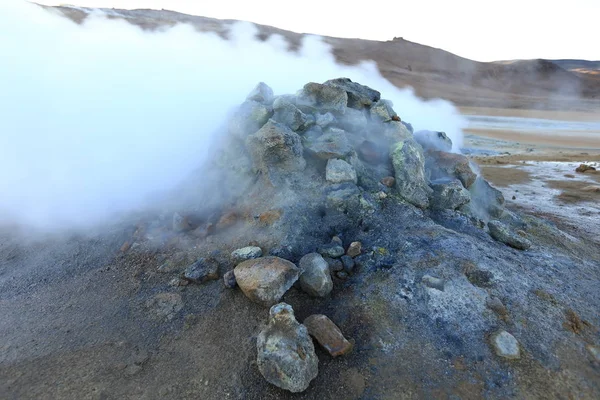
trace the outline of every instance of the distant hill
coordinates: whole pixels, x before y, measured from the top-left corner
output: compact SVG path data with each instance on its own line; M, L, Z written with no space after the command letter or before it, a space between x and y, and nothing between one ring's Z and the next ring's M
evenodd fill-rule
M331 45L338 62L354 65L362 60L372 60L376 62L383 76L399 87L412 86L418 95L427 98L445 98L463 106L480 106L488 107L599 110L600 103L600 75L582 72L579 68L598 68L599 61L567 60L523 60L492 62L479 62L464 58L443 50L397 38L385 41L323 37ZM102 9L111 18L121 18L144 29L152 30L162 26L171 26L177 23L189 23L201 31L211 31L225 37L233 20L221 20L163 10L126 10ZM298 47L303 34L288 31L268 26L258 25L260 39L264 39L273 34L279 34L287 39L292 50ZM91 9L62 7L50 7L81 24Z

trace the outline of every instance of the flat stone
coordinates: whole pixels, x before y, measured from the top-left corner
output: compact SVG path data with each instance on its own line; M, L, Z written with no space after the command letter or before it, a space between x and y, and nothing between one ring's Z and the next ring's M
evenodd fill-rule
M303 148L300 137L287 126L270 119L264 126L254 134L247 137L246 144L248 149L252 157L255 169L264 172L270 172L271 168L276 170L290 172L303 170L306 165L303 155Z
M303 291L314 297L324 297L328 295L333 288L329 267L327 263L319 253L309 253L302 257L299 262L299 267L301 271L299 282Z
M334 322L330 320L327 316L319 314L315 314L308 317L304 320L304 324L307 328L310 335L314 337L323 348L328 351L331 356L335 357L347 354L352 351L353 345L346 339L341 331Z
M276 386L294 393L302 392L307 389L310 383L318 374L318 359L315 353L313 342L309 335L307 328L296 320L291 306L285 303L279 303L270 308L270 312L268 326L259 333L257 340L257 364L259 371L268 382Z
M352 166L344 160L336 159L329 159L326 166L326 180L329 182L334 183L351 182L357 184L357 176L356 172Z
M347 250L346 254L351 257L356 257L360 255L362 251L362 243L358 241L355 241L350 244Z
M219 278L218 271L219 266L217 262L211 259L201 258L186 268L184 274L184 278L190 281L197 283L204 283L211 280L215 280Z
M251 259L254 259L262 256L262 248L255 246L250 246L242 248L236 250L231 253L231 258L237 263Z
M341 257L345 253L343 247L338 244L332 243L323 246L319 248L318 252L324 257L337 258Z
M475 181L477 176L473 171L470 165L469 159L463 155L441 151L427 151L426 168L430 176L430 180L434 180L448 178L455 178L460 180L464 187L468 189Z
M146 302L146 306L152 310L156 317L169 320L173 319L176 314L183 308L183 301L181 295L177 293L160 293L156 295L151 299Z
M520 351L519 344L515 337L506 331L502 330L492 335L490 339L493 348L496 354L501 357L509 359L520 359Z
M234 270L235 277L238 285L244 294L252 301L262 305L269 306L277 303L285 293L298 279L300 270L291 262L275 256L269 256L247 260L237 265Z

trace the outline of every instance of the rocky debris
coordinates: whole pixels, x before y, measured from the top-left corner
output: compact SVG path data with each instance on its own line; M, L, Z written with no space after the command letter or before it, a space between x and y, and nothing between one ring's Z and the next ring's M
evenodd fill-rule
M174 213L172 221L172 228L174 232L183 232L188 230L192 227L191 226L187 218L182 216L178 213Z
M527 239L511 231L508 226L501 222L496 220L488 221L488 226L490 235L496 240L517 249L521 250L525 250L531 247L531 242Z
M410 138L406 140L392 145L390 153L395 174L395 178L396 188L401 196L410 203L421 208L427 208L429 204L429 196L433 190L427 184L424 167L424 156L420 145Z
M279 301L285 293L298 279L300 271L293 263L284 259L273 256L268 256L259 258L247 260L237 265L234 270L235 277L238 285L244 294L252 301L267 306L271 306Z
M490 337L491 344L496 354L501 357L509 359L520 359L520 351L519 344L515 337L509 333L503 330L501 330Z
M320 159L325 160L337 158L342 159L348 157L355 151L349 142L344 131L337 128L326 129L326 132L316 138L309 135L307 135L305 142L306 150L311 154Z
M146 302L146 306L154 313L157 318L169 320L173 319L178 312L183 308L183 301L181 295L177 293L159 293Z
M423 275L422 280L423 284L431 288L432 288L436 289L440 291L444 291L444 287L445 283L444 280L430 275Z
M306 165L303 155L303 147L301 141L300 136L284 125L270 119L259 131L252 135L248 136L246 143L249 151L252 157L255 169L264 173L270 172L273 168L283 172L290 172L303 170Z
M356 172L353 167L344 160L336 159L329 159L326 166L326 180L329 182L334 183L351 182L355 184L357 183L357 176Z
M250 93L247 97L246 100L258 102L264 104L271 104L274 99L274 94L272 89L268 85L261 81Z
M214 259L201 258L186 268L184 274L184 278L192 282L197 283L204 283L211 280L215 280L219 278L218 271L219 265Z
M352 81L347 78L338 78L324 82L324 85L332 86L346 91L347 95L347 106L358 110L370 107L375 102L379 101L381 96L379 92L368 87Z
M247 136L256 132L266 123L273 114L273 110L269 107L256 101L244 101L232 116L228 126L230 135L240 139L245 139Z
M305 319L303 323L306 327L310 335L314 337L323 348L328 351L331 356L335 357L347 354L351 351L353 347L352 343L347 340L337 325L326 316L321 314L313 314Z
M234 272L235 271L231 270L227 272L223 275L223 280L225 287L232 289L236 287L237 283Z
M350 244L347 250L346 254L351 257L356 257L360 255L362 251L362 243L357 241L355 241Z
M341 114L345 113L348 101L348 97L345 90L332 86L312 82L307 84L298 92L296 101L298 106L310 110L318 110L322 112L335 112Z
M370 109L371 120L375 121L384 122L389 122L393 120L393 117L397 116L396 112L393 109L393 103L388 100L382 99L374 103L373 103Z
M434 151L451 152L453 144L450 138L443 132L425 130L421 130L414 133L414 138L426 151L430 150Z
M395 183L395 178L390 176L388 176L383 178L382 177L381 182L382 184L388 187L393 187Z
M579 173L585 173L589 171L596 171L596 168L592 166L585 164L580 164L576 169L575 171Z
M319 253L309 253L301 258L299 262L299 267L301 271L299 282L303 291L314 297L324 297L328 295L333 288L333 285L328 264Z
M237 263L251 259L254 259L262 256L262 249L257 246L246 246L248 247L241 248L236 250L231 253L231 257L233 261Z
M457 179L447 180L446 178L441 180L434 181L430 184L433 191L431 198L431 207L434 209L441 210L446 209L455 210L470 202L470 192L464 188L461 182Z
M346 271L349 275L353 272L355 265L353 258L347 255L343 255L341 258L341 263L342 261L344 271Z
M471 168L469 160L464 155L439 151L428 151L426 160L425 167L431 180L434 180L448 178L455 178L460 180L464 187L468 189L475 181L477 176Z
M273 104L274 114L272 119L287 126L294 131L303 130L307 128L313 121L290 101L286 100L286 98L278 98Z
M345 254L343 247L340 245L336 243L329 243L331 244L324 245L319 248L318 251L323 257L338 258Z
M306 327L296 321L292 307L284 302L271 306L268 325L259 334L257 340L257 363L259 371L268 382L283 389L296 393L306 390L311 382L318 374L318 359L315 353L313 343Z
M504 204L505 200L502 192L493 187L481 177L477 177L475 182L469 189L471 200L468 204L463 207L464 211L470 214L485 220L491 218L498 218L502 216L504 212Z

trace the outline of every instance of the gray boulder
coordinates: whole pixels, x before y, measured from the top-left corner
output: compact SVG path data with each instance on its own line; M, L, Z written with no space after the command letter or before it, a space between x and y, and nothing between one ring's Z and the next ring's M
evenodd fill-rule
M355 184L357 183L357 176L356 172L352 166L344 160L336 159L329 159L326 166L326 180L329 182L334 183L351 182Z
M273 105L274 113L272 119L287 126L294 131L303 130L312 123L311 119L292 103L284 98L278 98L276 102Z
M429 197L433 190L428 185L425 175L423 151L419 144L412 139L408 139L390 146L390 155L395 174L395 186L399 193L405 200L414 205L421 208L427 208L429 204Z
M451 153L440 151L428 151L427 154L426 164L425 166L431 180L434 180L446 178L456 178L460 180L464 187L468 189L475 181L477 176L471 167L468 158L460 154Z
M469 191L465 189L460 181L456 179L445 179L443 180L434 181L430 184L433 191L431 198L431 208L439 210L446 209L455 210L470 202L470 195Z
M393 103L388 100L383 99L373 103L370 109L371 121L387 122L392 121L393 118L398 116L393 109Z
M492 186L485 180L481 177L477 177L473 185L469 189L471 196L471 201L464 210L484 220L488 220L490 217L494 218L498 218L502 216L504 212L504 204L505 200L502 192Z
M274 96L273 90L267 85L263 82L260 82L250 93L247 97L247 100L255 101L261 103L266 104L270 104L273 102Z
M380 101L380 92L363 85L353 82L348 78L338 78L324 82L324 85L332 86L346 91L348 99L348 107L356 109L360 109L371 106L375 102Z
M246 143L248 149L252 157L255 169L264 172L268 172L273 168L287 172L304 170L306 163L303 157L303 147L301 141L300 136L286 126L271 119L255 134L248 136Z
M412 137L412 135L405 125L401 122L397 121L390 121L383 124L382 131L383 136L389 140L392 143L405 140Z
M305 141L305 145L308 152L321 159L326 160L334 158L344 158L352 154L354 150L348 140L344 131L340 129L333 128L328 130L318 137L308 137Z
M302 272L299 278L300 285L303 291L314 297L324 297L328 295L333 288L333 283L331 278L328 264L320 254L316 253L309 253L301 258L299 262L299 267Z
M271 307L268 324L259 334L257 340L257 365L261 374L269 383L286 390L296 393L306 390L311 382L318 374L318 359L315 353L313 342L309 335L307 328L296 320L291 306L285 303L280 303Z
M247 136L256 132L266 123L273 114L273 110L269 107L256 101L250 100L242 103L230 119L228 127L230 134L241 139L245 139Z
M347 106L348 98L345 90L331 86L312 82L307 84L298 92L296 102L298 107L309 110L317 110L323 112L327 112L329 111L341 114L345 112Z
M514 248L521 250L525 250L531 247L531 242L527 239L521 236L510 230L508 226L501 222L496 220L492 221L488 221L488 225L490 236L496 240Z
M417 142L426 150L442 151L447 152L451 152L453 144L450 138L443 132L425 130L421 130L414 133L414 137Z
M252 301L266 306L270 306L278 302L285 293L298 279L300 271L292 262L273 256L268 256L259 258L247 260L237 265L234 269L235 280L244 294Z

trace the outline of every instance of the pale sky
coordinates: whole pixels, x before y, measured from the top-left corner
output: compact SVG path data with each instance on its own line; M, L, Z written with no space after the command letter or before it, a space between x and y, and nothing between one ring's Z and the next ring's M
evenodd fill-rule
M598 20L600 13L600 0L505 0L497 1L473 0L427 0L393 1L381 0L368 2L352 0L342 1L312 0L291 1L275 0L241 0L237 1L215 0L39 0L38 3L49 4L65 3L86 7L167 9L195 15L224 19L244 20L302 33L310 33L331 36L383 40L389 40L396 36L415 42L444 49L461 56L481 61L533 58L573 58L600 60L600 32Z

